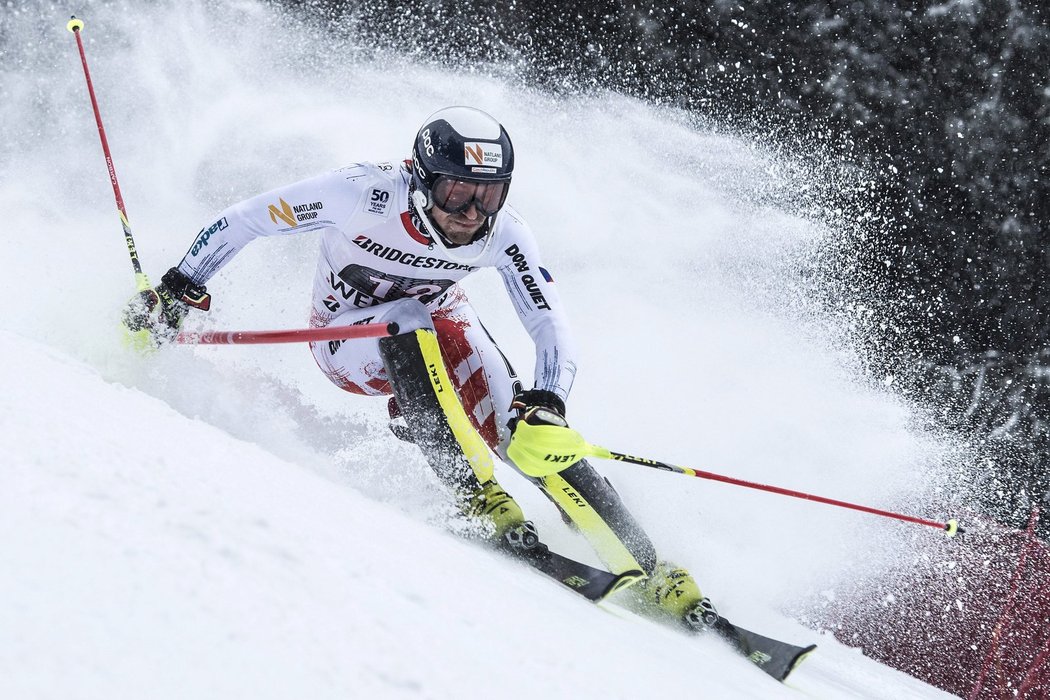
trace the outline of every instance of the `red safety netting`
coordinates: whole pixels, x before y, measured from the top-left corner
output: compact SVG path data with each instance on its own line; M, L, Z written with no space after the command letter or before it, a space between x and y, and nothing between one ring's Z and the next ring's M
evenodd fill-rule
M915 560L881 580L864 582L846 594L820 606L818 625L830 628L842 643L863 649L864 654L968 700L987 700L1005 698L1050 698L1050 547L1034 535L1039 512L1035 510L1025 531L990 527L966 536L968 540L946 543L915 555Z

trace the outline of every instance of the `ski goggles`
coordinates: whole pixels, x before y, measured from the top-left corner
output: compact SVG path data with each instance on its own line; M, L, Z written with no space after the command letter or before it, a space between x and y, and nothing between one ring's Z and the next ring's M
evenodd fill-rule
M454 214L466 211L473 204L484 217L492 216L503 206L509 189L510 181L490 182L474 182L459 180L446 176L439 176L430 190L433 204L447 213Z

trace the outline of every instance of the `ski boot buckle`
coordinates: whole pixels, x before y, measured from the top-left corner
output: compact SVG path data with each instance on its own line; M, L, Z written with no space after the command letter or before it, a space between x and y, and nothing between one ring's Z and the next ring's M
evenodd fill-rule
M504 534L504 539L513 550L522 551L527 551L533 549L538 545L539 541L537 530L531 521L526 521L513 527Z
M699 631L712 626L718 621L719 617L716 609L708 598L703 597L695 606L686 613L685 617L685 621L687 625L695 630Z

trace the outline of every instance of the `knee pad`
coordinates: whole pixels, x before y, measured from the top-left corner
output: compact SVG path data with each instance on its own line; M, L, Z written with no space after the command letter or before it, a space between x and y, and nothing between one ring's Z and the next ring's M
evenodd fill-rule
M413 298L404 298L385 304L384 321L397 323L401 333L409 333L416 330L434 330L433 320L429 311L423 303Z

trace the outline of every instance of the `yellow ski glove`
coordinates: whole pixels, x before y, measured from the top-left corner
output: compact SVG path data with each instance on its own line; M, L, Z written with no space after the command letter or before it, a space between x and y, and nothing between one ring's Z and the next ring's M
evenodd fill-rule
M510 426L513 432L507 451L509 457L524 474L533 477L544 477L561 471L577 462L587 454L588 445L580 433L568 427L564 414L564 403L556 394L542 390L531 390L517 394L511 407L520 410L521 415L511 421Z

